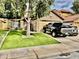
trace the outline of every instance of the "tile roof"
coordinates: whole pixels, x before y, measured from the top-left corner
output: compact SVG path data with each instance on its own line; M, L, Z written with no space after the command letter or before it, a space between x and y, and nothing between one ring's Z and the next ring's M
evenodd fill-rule
M69 12L65 11L67 12L63 11L60 11L54 10L50 12L52 12L53 13L63 20L65 22L72 22L78 19L79 19L79 14L73 14Z
M59 17L52 13L49 14L49 15L42 17L36 20L47 21L54 21L55 23L55 21L62 22L63 22Z

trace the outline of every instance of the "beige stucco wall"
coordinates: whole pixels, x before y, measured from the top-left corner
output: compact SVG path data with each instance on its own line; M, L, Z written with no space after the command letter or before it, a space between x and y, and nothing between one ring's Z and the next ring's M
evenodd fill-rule
M46 21L37 20L33 21L33 27L36 32L42 32L43 28L46 24L51 23L51 21Z
M12 22L14 22L10 20L16 20L16 19L8 19L0 18L0 29L2 30L6 30L12 28ZM20 19L17 19L17 21L18 20Z
M79 18L77 21L76 19L73 23L73 25L77 26L79 30Z
M8 29L8 20L6 19L1 19L0 17L0 20L4 20L2 21L0 21L0 29L4 30ZM3 21L4 21L4 22L3 23Z

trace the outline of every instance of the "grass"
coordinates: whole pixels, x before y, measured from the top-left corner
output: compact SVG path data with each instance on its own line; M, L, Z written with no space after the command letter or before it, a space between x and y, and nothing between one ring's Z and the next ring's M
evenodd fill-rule
M8 49L19 48L26 47L37 46L42 45L55 44L59 43L59 42L55 40L55 39L51 37L51 38L46 35L42 33L36 33L32 35L33 36L28 38L26 37L22 34L24 32L20 31L11 31L7 37L6 36L6 40L5 40L3 45L1 49ZM24 36L24 37L23 38L23 36Z
M7 31L5 30L0 30L0 35L1 35Z

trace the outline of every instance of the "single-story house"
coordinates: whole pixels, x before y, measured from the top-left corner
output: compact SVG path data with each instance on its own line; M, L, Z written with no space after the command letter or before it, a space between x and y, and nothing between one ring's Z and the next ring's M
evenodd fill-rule
M32 20L32 22L31 22L31 29L33 29L34 31L36 31L36 32L41 32L43 30L43 28L46 24L51 23L51 22L54 23L54 22L68 22L68 23L71 23L79 28L79 14L73 14L67 11L57 11L57 10L54 10L50 12L50 14L46 16L37 19L37 20ZM12 26L13 25L12 22L20 22L18 24L20 28L24 28L24 26L25 25L23 20L20 20L20 19L17 20L16 19L9 19L9 20L8 19L0 18L0 29L6 30L6 29L9 29L12 28ZM20 21L19 20L20 20Z
M34 31L40 32L41 30L42 32L43 27L47 24L53 22L63 22L59 17L52 13L49 14L49 15L39 18L36 20L35 20L32 22Z
M40 32L41 30L42 32L43 27L47 24L53 22L64 22L71 23L76 26L79 27L79 14L74 14L67 11L61 11L53 10L53 12L52 10L48 16L46 16L42 17L34 21L33 22L33 27L34 31Z
M67 11L62 10L64 11L58 11L55 10L51 12L53 13L63 20L63 22L66 22L71 23L79 28L79 14L71 13Z

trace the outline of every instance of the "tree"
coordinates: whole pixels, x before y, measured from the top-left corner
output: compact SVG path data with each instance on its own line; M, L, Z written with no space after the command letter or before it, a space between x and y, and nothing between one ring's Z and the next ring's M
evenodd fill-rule
M73 10L77 13L79 13L79 1L77 0L74 2Z
M11 1L7 0L5 3L5 9L6 17L8 18L12 18L13 15L11 10L12 8Z
M0 0L0 17L4 17L5 9L4 4L4 0Z
M40 0L37 5L36 8L36 17L38 17L39 18L44 16L44 12L46 11L46 4L44 4L44 2Z
M24 13L26 6L26 2L29 0L0 0L0 16L2 17L6 17L7 19L7 14L9 13L10 14L11 12L12 16L11 18L19 18L23 17L25 12ZM30 16L31 18L36 19L36 14L37 12L36 11L38 3L41 1L43 2L43 5L47 5L44 7L46 7L46 11L44 11L44 14L41 14L45 16L48 12L47 9L48 11L48 5L49 7L48 1L52 1L50 0L31 0L30 3L31 6L30 7L32 11L31 10ZM10 12L10 13L5 10L9 9ZM42 5L42 4L41 3L41 5ZM5 5L6 5L6 6L5 7ZM9 7L10 7L11 8L9 8Z
M26 2L26 7L27 7L25 11L25 15L24 15L26 22L27 26L25 27L27 27L26 34L29 38L30 34L30 0L28 0L27 4Z

